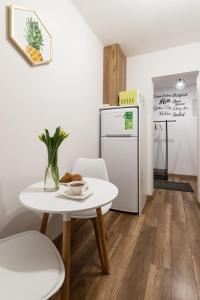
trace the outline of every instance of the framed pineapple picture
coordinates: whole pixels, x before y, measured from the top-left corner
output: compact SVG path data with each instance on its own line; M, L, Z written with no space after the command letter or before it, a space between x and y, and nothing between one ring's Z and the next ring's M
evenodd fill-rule
M50 34L42 21L34 10L27 9L22 7L15 6L14 4L9 7L9 38L25 57L33 66L50 63L52 60L52 38Z

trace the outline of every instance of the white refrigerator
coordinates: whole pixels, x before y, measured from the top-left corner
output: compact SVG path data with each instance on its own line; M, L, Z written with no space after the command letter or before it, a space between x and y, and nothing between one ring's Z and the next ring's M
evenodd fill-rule
M141 151L142 141L145 125L141 126L140 118L143 116L143 109L138 106L129 106L127 107L118 107L104 108L100 109L100 156L105 160L108 170L109 180L117 186L119 190L119 194L116 200L113 202L112 209L132 213L141 213L146 200L144 188L145 183L144 180L144 169L143 171L144 162L142 158L144 151Z

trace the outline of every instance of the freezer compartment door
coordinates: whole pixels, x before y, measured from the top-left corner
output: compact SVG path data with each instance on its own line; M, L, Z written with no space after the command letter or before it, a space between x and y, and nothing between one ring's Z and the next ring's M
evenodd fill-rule
M121 135L130 136L138 136L138 109L136 106L135 108L131 107L129 108L109 109L101 111L101 136L123 136Z
M109 180L117 186L119 190L119 194L116 200L113 201L112 208L121 211L131 212L138 213L138 138L134 137L128 138L124 137L118 138L109 138L105 137L101 139L101 157L105 160L106 164L108 170Z

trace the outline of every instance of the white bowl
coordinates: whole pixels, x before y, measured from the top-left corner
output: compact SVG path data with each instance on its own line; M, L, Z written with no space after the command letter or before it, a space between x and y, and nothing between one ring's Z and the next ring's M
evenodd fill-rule
M85 181L71 181L73 182L69 182L67 185L71 194L77 195L81 195L85 189L87 184L86 183Z

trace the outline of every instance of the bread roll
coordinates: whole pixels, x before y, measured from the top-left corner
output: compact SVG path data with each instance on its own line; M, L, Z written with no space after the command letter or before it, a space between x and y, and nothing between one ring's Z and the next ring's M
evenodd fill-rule
M72 174L68 173L65 173L64 175L60 180L61 183L66 183L71 182L71 180Z
M83 177L79 174L72 174L71 179L71 181L82 181Z

